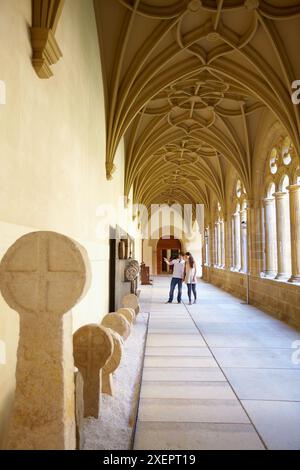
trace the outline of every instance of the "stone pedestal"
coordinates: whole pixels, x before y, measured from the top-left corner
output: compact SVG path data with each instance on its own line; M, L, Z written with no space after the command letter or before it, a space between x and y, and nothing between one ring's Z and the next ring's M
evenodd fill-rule
M290 277L289 282L300 283L300 184L288 186L289 193L290 209L291 233L291 254L292 274L291 279Z
M84 405L83 392L84 384L82 376L78 369L74 374L75 386L75 404L76 426L76 450L82 450L84 446L85 442L83 429L84 427Z
M75 364L82 376L84 383L83 391L84 405L84 416L99 418L99 406L101 390L102 369L107 363L113 354L114 346L112 338L108 331L102 326L94 324L89 324L76 331L73 337L74 353Z
M84 248L74 241L62 235L52 232L34 232L20 238L7 252L1 261L0 270L0 287L2 294L8 305L20 314L20 336L17 356L16 389L14 403L8 432L7 449L57 450L75 449L74 364L72 350L72 318L70 310L84 295L89 285L89 262Z

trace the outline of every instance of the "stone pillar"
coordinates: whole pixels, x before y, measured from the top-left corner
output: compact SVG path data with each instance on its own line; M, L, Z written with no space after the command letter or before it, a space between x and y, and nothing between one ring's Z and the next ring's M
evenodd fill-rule
M234 215L234 244L235 262L234 269L238 271L241 269L241 249L240 222L240 214L241 213L237 212Z
M230 244L231 253L230 262L231 260L230 266L233 270L235 267L236 262L235 257L235 221L234 214L231 218L231 228L230 226L231 232Z
M70 310L85 294L89 286L90 268L87 253L78 243L62 235L52 232L34 232L21 237L7 251L0 264L0 287L2 294L8 305L20 314L20 334L17 357L16 388L11 418L8 431L7 448L18 450L71 450L76 448L74 390L74 367L72 343L72 315Z
M264 201L265 230L265 275L274 277L277 273L277 258L276 235L276 222L275 199L273 198L265 198Z
M214 252L213 265L216 267L218 264L218 235L217 224L215 221L214 228Z
M214 238L213 225L211 224L209 224L209 266L212 267L213 267L214 261Z
M231 220L229 217L229 220L225 219L223 224L224 232L224 267L229 270L231 267L231 238L230 234L231 230Z
M291 272L291 240L289 208L289 195L285 192L278 192L274 194L276 207L276 222L277 244L277 271L276 279L286 279L290 276Z
M244 209L240 211L240 221L241 247L241 272L246 273L247 273L248 263L248 257L247 236L247 211L248 210Z
M220 243L221 249L220 247L221 255L220 260L221 264L222 265L220 266L224 268L225 264L225 253L224 236L224 222L225 221L221 220L220 225Z
M205 242L205 265L208 266L210 265L210 261L209 244L209 226L208 228L207 226L204 240Z
M287 188L289 190L290 212L291 239L291 253L292 275L288 282L300 283L300 184L295 184L297 185L292 185Z
M253 200L248 200L248 203L246 211L247 225L247 269L249 274L254 275L259 275L258 258L258 251L261 245L261 234L260 225L255 215L259 217L260 209L255 209L255 204Z
M218 267L221 267L222 265L222 249L221 232L221 223L220 219L217 223L217 239L218 243L217 244L218 252L218 256L217 263Z

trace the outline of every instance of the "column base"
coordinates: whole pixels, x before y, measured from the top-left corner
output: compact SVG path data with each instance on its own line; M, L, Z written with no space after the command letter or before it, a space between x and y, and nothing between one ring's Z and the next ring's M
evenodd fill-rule
M262 273L263 277L271 279L274 279L277 274L276 272L272 271L265 271Z
M296 276L292 275L288 280L289 283L300 283L300 275L298 276Z
M283 280L287 281L289 278L289 274L285 273L278 273L275 278L277 280Z

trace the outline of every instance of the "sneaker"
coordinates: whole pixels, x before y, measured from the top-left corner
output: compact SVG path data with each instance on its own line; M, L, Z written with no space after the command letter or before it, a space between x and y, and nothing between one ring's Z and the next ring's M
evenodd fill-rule
M168 304L171 304L173 302L171 301L168 301L164 303Z
M196 298L193 303L196 304L197 302Z
M192 303L193 302L189 301L189 305L192 305Z
M181 301L176 302L179 304L181 304Z

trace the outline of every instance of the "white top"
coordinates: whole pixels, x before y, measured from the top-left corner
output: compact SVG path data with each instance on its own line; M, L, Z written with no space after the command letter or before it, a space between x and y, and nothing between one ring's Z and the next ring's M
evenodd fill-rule
M186 264L186 269L185 280L184 278L185 283L190 284L196 284L196 270L195 265L192 269L190 266L188 262Z
M179 259L174 259L176 260L173 260L168 264L173 265L173 273L172 277L174 278L178 278L183 279L184 272L185 262L184 260L180 261Z

